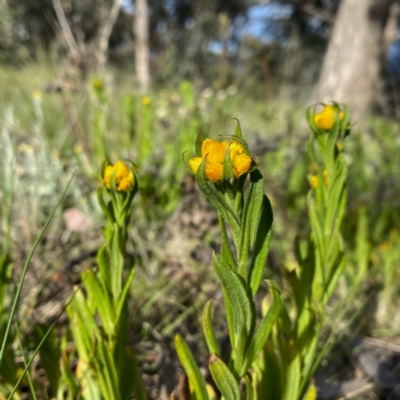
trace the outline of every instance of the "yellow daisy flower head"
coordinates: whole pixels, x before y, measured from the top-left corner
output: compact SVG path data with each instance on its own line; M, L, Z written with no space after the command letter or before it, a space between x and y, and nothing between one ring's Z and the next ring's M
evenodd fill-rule
M225 155L228 147L232 165L232 169L234 178L237 179L242 175L250 171L253 164L252 158L246 154L243 145L233 139L231 142L225 141L220 142L212 139L206 139L202 142L201 151L201 157L195 157L189 160L190 170L194 173L196 173L201 163L205 160L205 169L204 169L207 180L214 183L220 182L223 178L224 165Z
M324 105L322 111L314 114L314 122L317 127L325 131L329 131L333 126L335 121L335 115L337 111L335 110L334 106L330 105ZM344 115L343 111L339 111L339 120L343 119Z
M103 180L105 185L109 190L111 187L111 178L114 174L115 178L115 182L117 191L125 191L123 192L129 191L133 188L134 182L134 176L133 172L123 161L119 160L114 164L107 165L104 171Z

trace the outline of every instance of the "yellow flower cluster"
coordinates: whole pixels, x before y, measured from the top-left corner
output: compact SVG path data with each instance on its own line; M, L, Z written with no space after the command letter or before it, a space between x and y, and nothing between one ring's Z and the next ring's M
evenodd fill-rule
M204 158L206 159L205 172L207 180L215 183L221 181L223 176L223 166L226 150L229 146L229 150L234 176L237 180L242 175L246 173L251 169L252 163L252 158L244 153L244 147L238 142L233 140L230 142L225 141L220 142L210 139L205 139L203 142L201 151L202 155L201 157L196 157L189 160L189 164L192 171L196 173Z
M132 170L128 168L128 167L123 161L119 160L115 164L111 164L106 167L104 171L103 181L106 187L110 189L110 181L113 174L115 174L115 179L116 187L118 191L130 191L133 187L134 180L134 176Z
M334 107L331 105L325 105L320 113L318 113L314 114L314 119L315 125L319 128L323 130L328 131L333 127L335 120L335 115L336 111ZM342 120L344 116L344 113L340 110L339 115L340 120Z
M142 102L143 106L147 107L151 105L151 98L149 96L145 96L142 98Z

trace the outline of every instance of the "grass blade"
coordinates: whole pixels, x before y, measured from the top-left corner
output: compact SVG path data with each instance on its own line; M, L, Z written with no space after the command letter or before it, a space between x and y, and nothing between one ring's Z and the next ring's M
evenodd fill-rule
M2 362L8 336L10 332L12 321L17 309L17 306L23 284L27 270L33 255L40 242L44 235L58 208L63 201L66 195L68 189L75 175L76 171L75 170L59 200L46 222L34 244L32 248L24 265L22 272L14 298L10 314L8 319L6 328L3 339L2 345L0 349L0 367Z

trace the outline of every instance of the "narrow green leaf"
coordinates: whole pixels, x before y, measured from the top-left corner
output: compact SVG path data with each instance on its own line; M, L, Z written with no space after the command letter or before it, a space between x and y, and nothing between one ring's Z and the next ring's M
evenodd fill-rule
M329 300L331 296L337 285L337 283L345 268L346 264L346 257L344 253L340 252L332 266L332 270L327 282L326 291L325 289L322 302L325 306Z
M219 222L222 239L221 258L223 262L224 262L232 268L237 269L237 264L233 255L229 239L227 234L225 221L221 214L219 212L218 214L218 220Z
M95 272L91 270L87 270L83 275L83 279L87 292L89 298L92 298L99 312L105 332L111 337L115 329L114 325L115 315L114 309L110 300L109 294L103 284L99 279Z
M40 233L33 246L23 267L20 279L17 288L16 292L14 296L12 305L7 322L6 328L4 334L2 338L2 344L0 350L0 367L2 362L5 349L8 341L8 337L10 330L12 321L14 317L17 307L18 302L23 284L26 274L27 270L33 255L54 216L56 211L63 201L66 195L68 189L75 175L75 171L69 181L60 198L58 202L52 211L49 217L46 221Z
M99 386L99 380L95 380L94 375L93 377L91 368L87 362L83 362L80 358L79 363L80 376L79 381L80 396L81 396L86 400L97 400L101 398L108 400L109 393L105 397L101 390L101 383Z
M231 346L233 348L235 348L236 344L236 338L234 326L234 318L233 316L234 312L231 304L229 300L228 296L224 287L222 285L222 291L224 302L227 321L229 337Z
M233 118L237 121L237 124L235 132L235 136L240 137L241 139L242 135L242 132L240 123L238 119L237 118Z
M22 343L22 341L20 333L18 326L18 324L15 325L15 326L18 339L19 343L19 349L23 359L23 362L25 367L27 366L27 362L24 351ZM29 369L27 371L27 378L31 395L32 400L37 400L37 398L32 379Z
M272 207L268 198L265 194L263 197L262 213L260 217L255 244L249 270L249 282L253 298L257 292L261 282L266 264L269 250L269 246L270 242L273 219Z
M60 347L62 352L60 360L61 382L65 382L65 389L60 391L60 387L64 385L58 385L57 395L57 399L65 399L64 391L68 387L69 397L66 399L76 398L78 394L78 389L77 382L75 378L75 374L71 371L70 364L70 352L66 345L67 339L67 335L65 331L61 339L61 343Z
M74 309L74 310L78 315L83 329L90 335L96 334L100 334L99 329L95 321L91 311L88 306L87 301L80 289L76 289L73 300L72 301L70 307Z
M246 374L245 378L246 388L246 400L256 400L257 398L254 390L252 378L250 374Z
M225 400L240 400L239 385L234 376L225 363L215 354L211 354L209 361L209 368L213 378L224 399Z
M106 400L120 400L121 398L119 388L119 381L117 372L115 368L112 352L108 345L109 344L98 335L95 345L95 355L92 359L96 368L96 375L99 381L102 394Z
M257 393L259 400L268 399L282 399L282 375L284 372L281 366L279 358L277 354L276 349L272 341L268 340L265 344L260 354L260 358L257 362L257 366L260 371L259 375L260 379L257 386Z
M287 341L285 350L282 356L285 360L285 364L287 367L287 371L285 388L284 395L282 400L291 400L298 399L300 393L301 371L301 359L300 354L297 350L295 344L291 341Z
M338 217L340 198L343 192L346 178L347 174L347 166L341 156L336 164L337 168L333 181L329 188L329 193L326 216L325 221L325 234L332 234L333 230L339 227L335 223Z
M210 354L211 353L216 353L220 357L220 351L217 339L216 339L212 324L211 311L213 303L215 299L211 299L205 304L202 314L202 323L203 331Z
M257 357L259 353L265 344L271 331L273 326L278 318L282 307L282 301L279 290L275 282L271 281L267 281L268 285L269 284L273 299L272 303L267 313L263 318L260 325L255 334L248 348L243 366L240 375L243 376L250 367Z
M230 155L230 150L228 145L225 152L223 167L223 181L229 180L227 181L233 182L234 176L232 162Z
M97 262L102 282L106 286L107 290L111 293L111 275L110 273L111 269L111 265L109 257L107 244L103 244L99 249L97 255Z
M243 330L246 335L250 335L253 328L254 320L254 313L251 300L248 295L245 283L241 277L218 258L214 252L212 259L215 270L220 280L233 311L233 326L235 337L235 348L238 342L239 336L243 334Z
M104 199L104 193L105 193L107 189L103 186L101 186L98 190L98 201L101 208L103 212L109 220L114 220L114 217L112 212L110 212L110 208L109 204L106 203Z
M124 305L126 301L127 296L128 296L132 281L135 274L135 270L136 269L132 268L127 277L125 281L125 283L120 296L119 296L117 309L116 320L116 322L120 320Z
M111 267L111 284L112 294L116 300L119 296L121 291L122 281L122 273L123 269L124 259L121 246L121 232L117 224L115 222L111 240L110 245Z
M208 400L209 398L206 388L205 380L200 371L197 365L193 355L188 346L179 333L175 337L175 346L177 354L184 369L187 375L189 380L193 386L195 395L197 400Z
M19 377L7 399L7 400L11 400L14 399L14 395L16 392L21 382L40 350L42 346L53 329L58 322L59 317L64 313L66 308L70 302L73 300L75 293L70 300L68 302L44 335L34 351L31 357L25 366L24 370L20 373Z
M46 373L46 376L49 382L52 393L54 396L56 392L57 394L57 389L59 382L61 374L60 367L60 360L61 356L60 349L57 342L57 335L55 330L49 333L46 340L43 343L40 349L40 362ZM33 332L33 342L35 346L38 346L41 340L45 334L48 328L41 325L35 325Z
M251 248L253 247L263 211L264 186L263 177L258 169L250 173L250 186L246 198L241 223L241 239L239 252L240 256L239 265L239 272L247 281L248 275L248 259ZM261 230L258 234L262 234Z

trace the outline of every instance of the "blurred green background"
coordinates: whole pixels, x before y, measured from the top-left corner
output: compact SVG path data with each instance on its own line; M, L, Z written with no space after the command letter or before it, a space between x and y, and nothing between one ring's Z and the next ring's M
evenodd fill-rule
M55 314L53 307L64 303L73 285L79 283L79 271L94 263L94 255L101 242L100 227L104 221L95 195L100 183L97 171L104 157L132 159L139 166L140 192L134 203L130 244L137 266L132 305L132 336L149 377L147 384L155 390L153 398L158 398L161 387L151 379L159 346L173 359L170 342L175 332L184 333L201 355L203 347L198 329L199 311L210 296L220 296L210 262L212 249L219 249L218 219L197 188L183 161L194 155L194 141L198 132L208 137L233 134L238 118L250 149L259 160L275 215L273 237L266 276L280 281L281 271L293 268L295 238L309 235L305 196L309 188L310 161L306 151L308 135L305 114L307 107L316 102L334 100L348 104L352 116L352 134L345 149L349 168L347 213L343 225L348 264L332 308L332 322L335 317L335 305L347 297L355 279L364 282L352 300L349 315L364 304L364 311L354 324L355 333L385 337L399 334L400 216L400 63L399 6L397 1L347 0L260 1L242 0L134 0L0 0L0 250L2 257L9 256L14 263L10 286L17 280L24 261L46 219L57 202L74 170L78 170L65 200L38 249L29 270L19 314L27 336L35 323L49 323Z

